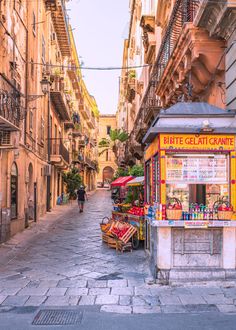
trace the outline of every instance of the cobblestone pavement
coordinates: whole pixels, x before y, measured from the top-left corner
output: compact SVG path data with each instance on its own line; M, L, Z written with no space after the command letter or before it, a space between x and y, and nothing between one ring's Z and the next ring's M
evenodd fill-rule
M0 246L0 311L5 309L9 306L89 306L93 305L103 312L128 313L192 313L211 312L236 313L236 285L232 282L177 286L161 286L151 283L148 270L148 259L143 249L122 254L110 249L102 243L99 224L104 216L109 216L111 211L110 192L100 190L94 194L86 205L84 213L79 215L77 205L58 208L30 229L18 234L7 243Z

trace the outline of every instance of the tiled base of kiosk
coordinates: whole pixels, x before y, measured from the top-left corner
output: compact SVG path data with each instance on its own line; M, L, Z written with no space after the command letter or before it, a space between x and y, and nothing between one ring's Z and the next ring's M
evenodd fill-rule
M151 270L153 274L157 279L159 283L167 284L180 281L205 281L229 279L236 278L236 221L213 221L207 224L201 221L196 224L185 223L184 221L157 221L151 222L147 221L147 232L149 232L147 247L150 251L151 261Z

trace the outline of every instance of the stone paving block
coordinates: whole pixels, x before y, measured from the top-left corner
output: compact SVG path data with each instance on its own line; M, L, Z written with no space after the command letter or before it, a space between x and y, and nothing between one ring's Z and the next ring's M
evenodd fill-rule
M127 287L128 285L128 281L126 279L122 279L120 280L108 280L108 287Z
M24 306L24 305L29 298L29 296L8 296L2 303L2 305L7 306Z
M132 287L112 287L111 292L111 294L118 295L123 296L121 295L128 296L126 295L131 296L134 294L134 288Z
M158 297L148 296L136 296L132 297L132 305L135 306L153 306L160 305L160 301L159 301Z
M41 282L40 280L38 287L54 288L58 286L59 281L55 280L42 280Z
M89 278L96 279L104 275L102 273L94 272L88 272L90 273L86 273L85 276Z
M89 289L89 295L108 295L110 294L110 290L112 289L109 288L93 288Z
M133 306L133 308L132 309L134 314L149 314L154 313L152 314L161 313L161 309L160 306Z
M49 296L44 303L45 306L62 306L77 305L80 298L80 296L75 296L71 298L70 296Z
M203 296L204 300L209 304L224 305L228 304L231 305L234 303L232 298L228 298L226 297L222 294L217 294L215 295L211 295Z
M80 280L82 279L78 280L71 280L65 279L67 280L61 280L59 281L57 286L59 287L66 288L85 288L87 285L87 280Z
M18 288L5 288L7 289L3 289L1 292L1 295L6 296L15 295L22 289Z
M103 280L88 280L88 282L87 287L90 288L106 288L107 286L107 281Z
M0 305L4 302L7 297L7 296L0 295Z
M88 288L69 288L68 290L67 288L66 295L69 296L76 296L87 295L88 293Z
M220 287L208 286L194 286L189 288L192 294L203 295L209 295L222 294L223 292L221 288Z
M24 305L25 306L39 306L43 304L47 298L47 296L30 296L29 298Z
M178 295L178 296L183 305L194 304L192 305L196 304L197 305L202 304L206 304L206 302L201 296L197 295L181 294Z
M119 299L119 304L122 305L127 306L131 305L132 301L132 297L130 296L126 296L126 295L124 296L120 296Z
M166 294L161 294L159 297L160 301L162 305L180 305L182 304L178 296L170 295L171 294L165 295Z
M104 312L106 312L122 314L131 314L132 312L132 308L129 306L112 305L103 305L102 307L101 305L101 310L99 311Z
M185 313L188 311L183 307L185 306L179 305L164 305L160 307L162 308L161 309L163 313Z
M236 313L236 306L234 305L216 305L219 311L223 313Z
M67 288L50 288L47 293L47 296L64 296L67 290Z
M145 282L144 279L128 279L128 286L131 287L136 287L144 285Z
M111 305L109 304L113 305L116 304L118 305L119 300L119 296L111 295L98 295L96 298L95 303L98 305Z
M195 313L212 312L218 312L216 305L212 304L189 304L184 306L188 313Z
M28 288L24 288L19 291L17 295L22 296L22 295L24 296L28 295L29 296L34 296L38 295L41 296L46 295L47 292L49 288L43 288L45 287L39 288L40 287L36 288L30 288L26 287Z
M140 296L145 295L149 295L153 294L151 292L151 288L141 287L135 287L135 295Z
M183 287L178 287L180 288L172 288L171 292L173 295L177 295L181 294L185 295L192 294L191 290Z
M95 300L96 296L81 296L81 298L79 302L79 305L93 305L95 304Z

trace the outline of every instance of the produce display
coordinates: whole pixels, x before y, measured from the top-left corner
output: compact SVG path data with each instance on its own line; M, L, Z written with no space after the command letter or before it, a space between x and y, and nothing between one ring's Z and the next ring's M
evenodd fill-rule
M128 210L127 213L138 216L144 216L144 208L135 206L134 206Z

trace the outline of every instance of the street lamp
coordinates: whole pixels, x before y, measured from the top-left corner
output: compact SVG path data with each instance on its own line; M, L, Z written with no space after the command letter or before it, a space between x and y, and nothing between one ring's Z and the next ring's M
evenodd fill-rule
M42 91L45 96L47 95L47 131L48 139L47 150L48 148L47 157L48 163L50 166L51 156L51 133L50 124L51 126L50 119L50 92L51 82L47 77L43 77L43 78L40 82ZM47 212L50 212L51 210L51 202L50 204L51 199L50 184L51 180L50 175L47 175L47 184L46 203L46 208Z

